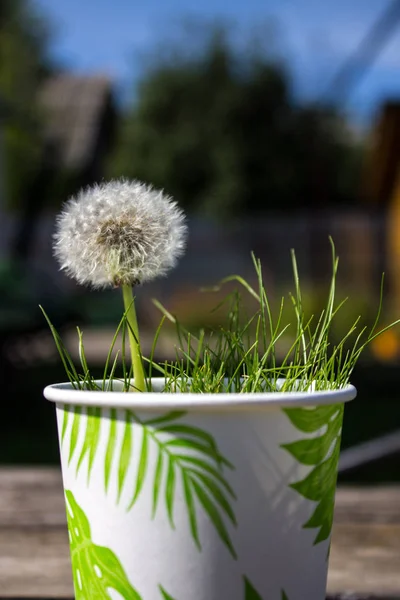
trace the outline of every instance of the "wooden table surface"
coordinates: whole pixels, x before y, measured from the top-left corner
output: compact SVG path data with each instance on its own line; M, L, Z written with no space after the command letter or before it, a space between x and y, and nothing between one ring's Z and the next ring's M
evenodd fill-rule
M0 468L0 598L72 598L73 594L68 542L60 471L53 468ZM400 600L400 486L372 488L340 488L337 494L335 518L328 581L328 592L332 595L341 594L340 598L370 597L386 599L396 598Z

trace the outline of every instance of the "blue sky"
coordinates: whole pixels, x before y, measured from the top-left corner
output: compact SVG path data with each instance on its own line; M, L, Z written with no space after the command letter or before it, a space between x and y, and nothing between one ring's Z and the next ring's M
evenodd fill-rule
M156 52L160 41L166 38L171 39L179 35L180 24L184 18L200 19L204 24L213 20L226 19L232 22L235 39L239 45L252 29L262 36L265 47L271 47L275 53L286 61L292 73L294 89L299 97L305 99L320 97L339 67L357 45L387 3L383 0L204 0L146 0L140 3L133 0L32 0L49 18L55 29L50 51L55 59L64 66L80 72L94 72L107 73L114 78L119 89L125 91L131 88L141 71L145 55ZM400 97L400 25L375 63L355 89L345 107L356 119L369 123L385 98ZM274 23L272 36L270 22Z

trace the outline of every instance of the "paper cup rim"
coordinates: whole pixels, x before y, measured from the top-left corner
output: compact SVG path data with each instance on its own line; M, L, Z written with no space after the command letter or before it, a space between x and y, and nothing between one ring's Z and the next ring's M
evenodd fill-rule
M215 394L148 392L142 393L110 391L75 390L69 382L48 385L43 392L46 399L57 404L96 407L151 411L180 410L201 412L216 411L230 411L250 409L260 409L317 406L348 402L356 397L357 393L356 388L350 384L341 389L333 390L290 392L225 393Z

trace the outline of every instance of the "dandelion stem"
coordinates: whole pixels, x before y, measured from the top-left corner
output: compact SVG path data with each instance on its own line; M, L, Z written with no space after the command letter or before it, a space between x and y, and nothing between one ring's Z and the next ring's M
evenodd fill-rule
M122 289L124 305L126 313L128 325L129 338L134 379L135 391L145 392L145 379L141 353L139 339L139 333L132 287L128 285L123 285Z

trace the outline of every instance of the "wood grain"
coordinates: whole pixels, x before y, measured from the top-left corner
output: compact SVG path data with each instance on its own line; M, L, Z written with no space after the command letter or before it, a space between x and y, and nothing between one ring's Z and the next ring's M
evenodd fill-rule
M72 598L73 594L61 475L57 469L45 468L0 468L0 593L10 598ZM338 490L328 580L328 591L332 594L354 594L384 598L400 598L400 487L385 487L374 488L342 488Z

